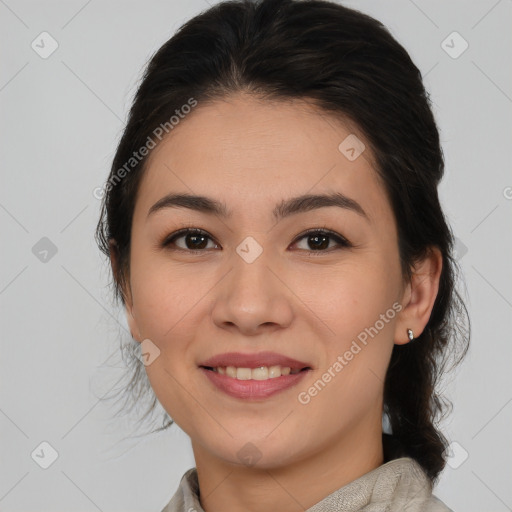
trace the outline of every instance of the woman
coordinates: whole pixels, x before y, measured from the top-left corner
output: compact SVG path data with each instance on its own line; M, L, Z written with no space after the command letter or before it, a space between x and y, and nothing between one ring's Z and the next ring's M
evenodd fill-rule
M451 510L431 494L446 461L448 441L435 425L445 406L435 388L449 356L465 354L469 337L464 304L455 288L456 264L452 258L453 236L440 207L437 190L444 168L439 136L420 74L406 52L376 19L334 3L322 1L264 0L260 2L223 2L190 20L152 57L137 93L107 181L97 239L112 265L116 298L125 306L131 334L142 354L130 387L139 390L146 372L152 391L171 419L190 435L196 466L187 472L164 512L203 510L420 511Z

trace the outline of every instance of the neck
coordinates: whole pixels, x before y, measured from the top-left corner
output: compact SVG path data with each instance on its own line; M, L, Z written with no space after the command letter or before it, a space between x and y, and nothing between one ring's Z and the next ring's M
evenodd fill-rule
M201 504L205 512L220 512L225 510L259 512L274 510L289 512L308 509L333 492L383 464L384 463L381 422L365 429L361 428L355 429L348 435L344 435L337 439L329 439L325 441L323 448L310 455L283 466L278 464L269 468L250 467L233 464L220 459L192 441L198 477Z

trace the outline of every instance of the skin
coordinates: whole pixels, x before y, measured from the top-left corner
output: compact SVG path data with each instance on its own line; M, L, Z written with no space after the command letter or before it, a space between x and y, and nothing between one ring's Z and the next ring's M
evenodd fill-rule
M169 415L190 436L198 473L202 507L208 512L233 511L306 510L332 492L383 464L382 415L384 378L394 344L408 344L407 327L418 337L428 322L438 289L442 260L438 249L417 265L411 282L404 282L400 271L396 223L383 187L373 167L371 149L355 126L322 112L306 101L272 102L241 94L208 104L199 104L152 152L137 197L132 226L129 289L125 290L126 310L132 336L139 342L149 338L161 353L146 369L152 388ZM251 352L275 351L308 363L313 368L300 384L269 398L250 402L228 396L215 388L197 367L206 358L229 351ZM270 212L281 200L306 193L322 193L338 191L357 201L368 214L369 222L355 212L333 206L302 213L274 222ZM395 302L403 307L307 405L298 402L298 394L313 385L362 332L389 310ZM229 219L181 208L163 209L148 217L150 207L169 192L202 194L222 201L235 213ZM209 233L202 254L187 253L186 236L165 249L159 245L168 235L185 227L196 227ZM316 250L307 237L296 238L309 228L328 228L348 239L354 247L341 247L332 238L327 249ZM361 156L350 162L337 147L352 132L367 145ZM250 265L235 250L248 235L261 245L263 253ZM246 465L236 453L249 443L255 445L261 458L253 465Z

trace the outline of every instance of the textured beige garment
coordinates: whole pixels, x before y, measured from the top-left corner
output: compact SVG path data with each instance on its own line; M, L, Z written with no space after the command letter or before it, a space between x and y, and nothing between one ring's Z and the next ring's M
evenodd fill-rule
M407 457L401 457L385 463L377 468L332 493L304 512L454 512L433 495L430 481L419 464L414 459ZM177 491L162 512L204 512L199 500L199 492L196 468L192 468L186 472L182 478Z

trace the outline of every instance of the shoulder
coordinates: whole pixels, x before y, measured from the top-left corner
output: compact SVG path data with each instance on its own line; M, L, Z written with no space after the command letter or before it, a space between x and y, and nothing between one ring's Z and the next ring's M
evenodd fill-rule
M185 472L175 493L165 507L160 512L186 512L192 509L198 512L202 512L203 510L199 501L198 484L196 468L192 468Z

